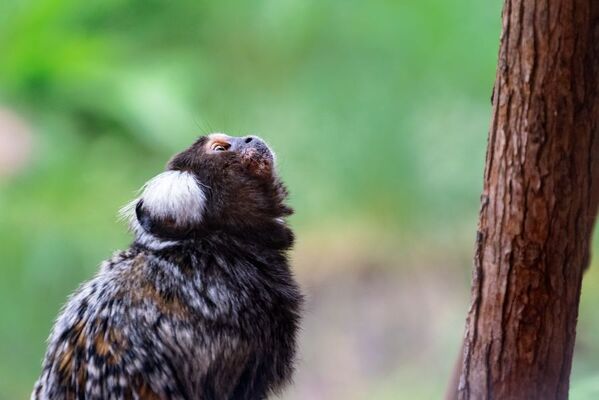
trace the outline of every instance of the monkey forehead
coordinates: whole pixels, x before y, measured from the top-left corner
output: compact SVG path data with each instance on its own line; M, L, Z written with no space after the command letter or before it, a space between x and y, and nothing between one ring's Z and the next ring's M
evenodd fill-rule
M219 141L217 140L227 141L233 138L233 137L224 133L218 132L214 132L216 133L212 133L207 136L209 142L210 141Z

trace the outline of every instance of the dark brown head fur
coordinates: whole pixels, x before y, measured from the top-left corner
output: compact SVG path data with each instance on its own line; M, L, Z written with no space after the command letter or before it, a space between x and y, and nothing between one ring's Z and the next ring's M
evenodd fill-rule
M201 186L206 198L204 211L201 220L194 224L177 224L174 218L154 217L143 206L143 200L137 205L137 216L145 229L162 238L180 239L198 237L211 232L222 231L235 235L252 235L258 240L266 240L277 246L288 247L292 244L292 235L281 219L291 214L293 210L285 204L287 190L276 174L274 154L261 139L253 136L233 137L222 134L213 134L201 137L187 149L174 156L167 165L167 170L187 172L193 175Z

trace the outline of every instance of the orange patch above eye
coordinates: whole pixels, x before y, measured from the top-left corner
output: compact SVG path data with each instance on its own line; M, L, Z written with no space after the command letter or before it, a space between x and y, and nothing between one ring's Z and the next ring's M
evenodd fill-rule
M222 152L222 149L227 150L231 147L231 144L225 141L217 140L215 140L208 143L208 150L213 151L217 151L220 149Z
M227 151L231 146L231 142L230 144L231 137L225 134L221 133L213 133L208 136L208 138L205 149L208 151L213 151L215 146L223 146Z

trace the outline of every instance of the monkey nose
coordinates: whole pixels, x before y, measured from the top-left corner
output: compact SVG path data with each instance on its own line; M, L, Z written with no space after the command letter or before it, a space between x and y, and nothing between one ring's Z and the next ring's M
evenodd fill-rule
M257 136L249 135L250 136L245 136L241 138L241 143L242 141L241 148L252 148L261 152L271 152L269 147L264 140Z
M274 154L266 142L259 137L252 135L240 137L238 142L241 153L247 155L245 156L251 155L252 158L260 159L269 163L273 163L275 158Z
M249 135L241 138L243 148L244 147L264 148L268 148L268 146L264 140L257 136L253 135Z

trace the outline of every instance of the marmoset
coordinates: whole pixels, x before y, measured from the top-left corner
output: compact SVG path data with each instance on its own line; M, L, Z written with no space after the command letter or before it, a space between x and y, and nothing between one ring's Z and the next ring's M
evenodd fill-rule
M191 147L172 157L164 171L146 183L137 198L124 209L134 236L132 245L101 264L98 274L74 293L63 308L52 330L40 377L33 390L31 399L167 399L180 400L262 399L281 390L290 380L293 371L302 295L288 264L287 255L295 237L284 219L293 212L286 204L287 190L275 171L275 155L262 139L254 136L232 137L221 133L200 137Z

